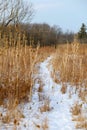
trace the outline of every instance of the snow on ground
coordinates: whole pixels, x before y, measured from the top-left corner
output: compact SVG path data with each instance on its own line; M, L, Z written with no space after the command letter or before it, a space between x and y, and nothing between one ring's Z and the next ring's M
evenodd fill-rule
M14 127L16 128L14 129L21 130L47 130L45 129L52 130L75 130L75 122L72 121L72 117L71 108L76 101L78 101L78 97L77 94L74 93L74 89L72 90L71 91L71 86L70 88L68 84L67 92L64 94L62 94L60 90L61 90L62 84L56 84L51 77L52 66L50 66L48 67L51 57L48 57L47 60L46 60L40 64L38 68L39 68L39 72L36 76L35 74L35 80L36 78L35 84L33 90L32 101L33 102L29 103L22 104L18 107L22 109L20 110L23 111L24 118L22 118L19 125ZM13 125L11 124L5 124L7 125L0 124L0 130L13 130ZM40 86L43 88L43 91L38 91L38 90ZM46 111L44 110L43 109L45 105L48 109ZM71 97L69 96L69 92L70 92L72 91ZM1 108L0 110L1 112Z

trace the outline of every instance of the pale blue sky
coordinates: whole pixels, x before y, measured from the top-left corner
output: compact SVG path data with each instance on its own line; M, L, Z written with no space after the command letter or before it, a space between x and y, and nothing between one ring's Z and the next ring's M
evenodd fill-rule
M51 25L59 25L63 30L64 31L68 30L76 32L78 31L82 23L85 23L87 26L87 0L30 0L33 4L36 11L34 18L32 21L32 23L47 23Z

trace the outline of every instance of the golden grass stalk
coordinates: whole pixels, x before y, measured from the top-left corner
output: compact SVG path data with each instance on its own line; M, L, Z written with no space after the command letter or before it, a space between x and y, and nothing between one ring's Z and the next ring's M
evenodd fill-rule
M13 34L11 31L9 34L9 38L7 35L3 34L5 36L1 37L1 32L0 35L0 44L4 43L4 46L1 46L0 49L0 96L0 103L4 103L5 99L7 99L11 100L10 102L17 98L20 103L21 100L28 99L28 95L31 99L32 94L33 80L32 76L33 74L33 69L36 62L37 57L39 48L39 46L35 49L31 46L27 46L27 40L25 36L25 34L21 34L21 32L17 32L14 34L18 37L13 36Z

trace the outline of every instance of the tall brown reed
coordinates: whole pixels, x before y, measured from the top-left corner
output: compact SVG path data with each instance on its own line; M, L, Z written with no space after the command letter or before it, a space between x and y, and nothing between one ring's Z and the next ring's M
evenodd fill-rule
M59 81L60 82L62 82L62 84L66 84L67 85L67 83L71 84L72 89L74 86L76 89L75 93L76 92L78 92L78 96L82 101L81 105L79 102L75 104L72 108L72 115L75 119L76 117L76 128L85 129L87 129L87 121L86 123L87 117L85 117L83 113L84 113L82 109L84 106L84 104L87 104L87 73L87 45L85 44L81 44L75 39L73 43L71 44L67 43L67 45L59 45L52 61L54 70L55 70L54 73L55 76L53 77L58 77L60 76ZM61 90L63 94L64 93L67 91L65 91L67 87L67 86L62 86ZM56 72L57 74L58 76L56 76ZM53 79L56 81L58 80ZM83 120L80 120L81 119Z
M33 71L34 66L37 58L39 46L35 49L31 46L27 46L27 40L25 34L26 33L22 33L19 31L20 32L15 32L13 36L13 31L12 33L9 29L9 35L3 34L3 38L2 36L1 38L2 32L0 32L0 46L1 44L0 51L0 96L0 100L2 103L6 100L4 99L9 99L10 105L13 100L17 98L20 103L21 100L28 99L28 97L30 101L32 95L33 79L32 77Z
M85 81L87 81L87 72L86 74L87 59L86 61L87 55L85 53L84 46L79 43L76 41L75 41L71 44L67 43L67 45L62 45L61 47L61 44L58 48L58 49L54 55L53 62L52 62L55 69L55 71L59 71L60 75L61 81L65 82L69 82L76 85L77 84L81 84ZM87 49L86 45L85 46Z

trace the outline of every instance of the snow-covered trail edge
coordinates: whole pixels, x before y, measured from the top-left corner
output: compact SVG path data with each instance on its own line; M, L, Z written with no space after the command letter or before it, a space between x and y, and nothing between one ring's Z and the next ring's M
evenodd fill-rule
M44 100L43 98L43 101L39 101L38 92L39 91L37 91L40 84L37 81L34 87L35 90L33 94L31 106L31 110L30 112L26 110L26 108L25 106L24 112L27 119L26 118L27 124L26 122L27 129L31 130L38 129L43 130L42 125L46 118L48 121L48 130L75 130L75 125L73 121L72 120L72 115L70 111L71 107L77 99L78 98L76 94L75 96L74 93L70 99L69 94L70 89L68 88L67 92L66 94L62 94L60 90L62 85L63 84L58 84L54 83L53 79L51 77L52 66L50 66L48 67L50 61L52 57L49 57L49 58L40 64L39 69L39 74L37 75L37 79L40 79L43 85L43 93L40 93L45 95L45 99L46 98L48 97L50 101L50 106L51 110L46 112L41 113L39 107L43 104ZM36 128L36 126L38 126L41 128ZM28 108L30 104L27 104Z
M20 125L15 128L18 130L46 130L42 127L46 119L47 120L48 126L48 130L75 130L75 122L72 121L72 115L70 111L73 104L78 100L78 96L72 93L71 98L69 97L70 87L67 88L67 92L64 94L62 94L60 90L61 90L62 84L56 84L53 80L51 76L52 66L50 65L49 64L49 60L50 61L52 57L48 57L45 61L40 64L38 68L39 68L39 73L35 75L35 77L33 78L37 79L35 83L32 98L32 102L30 103L21 104L21 106L20 107L23 112L25 118L20 121ZM40 110L41 106L44 104L44 100L46 100L48 98L50 102L49 107L50 107L50 111L42 112ZM42 83L43 87L43 92L38 92L38 89L39 87ZM42 94L42 97L44 97L40 102L38 94ZM8 129L6 130L12 130L12 127L8 127ZM39 81L41 81L41 84L40 83ZM4 130L4 129L5 128L1 129ZM48 68L48 64L49 66Z

